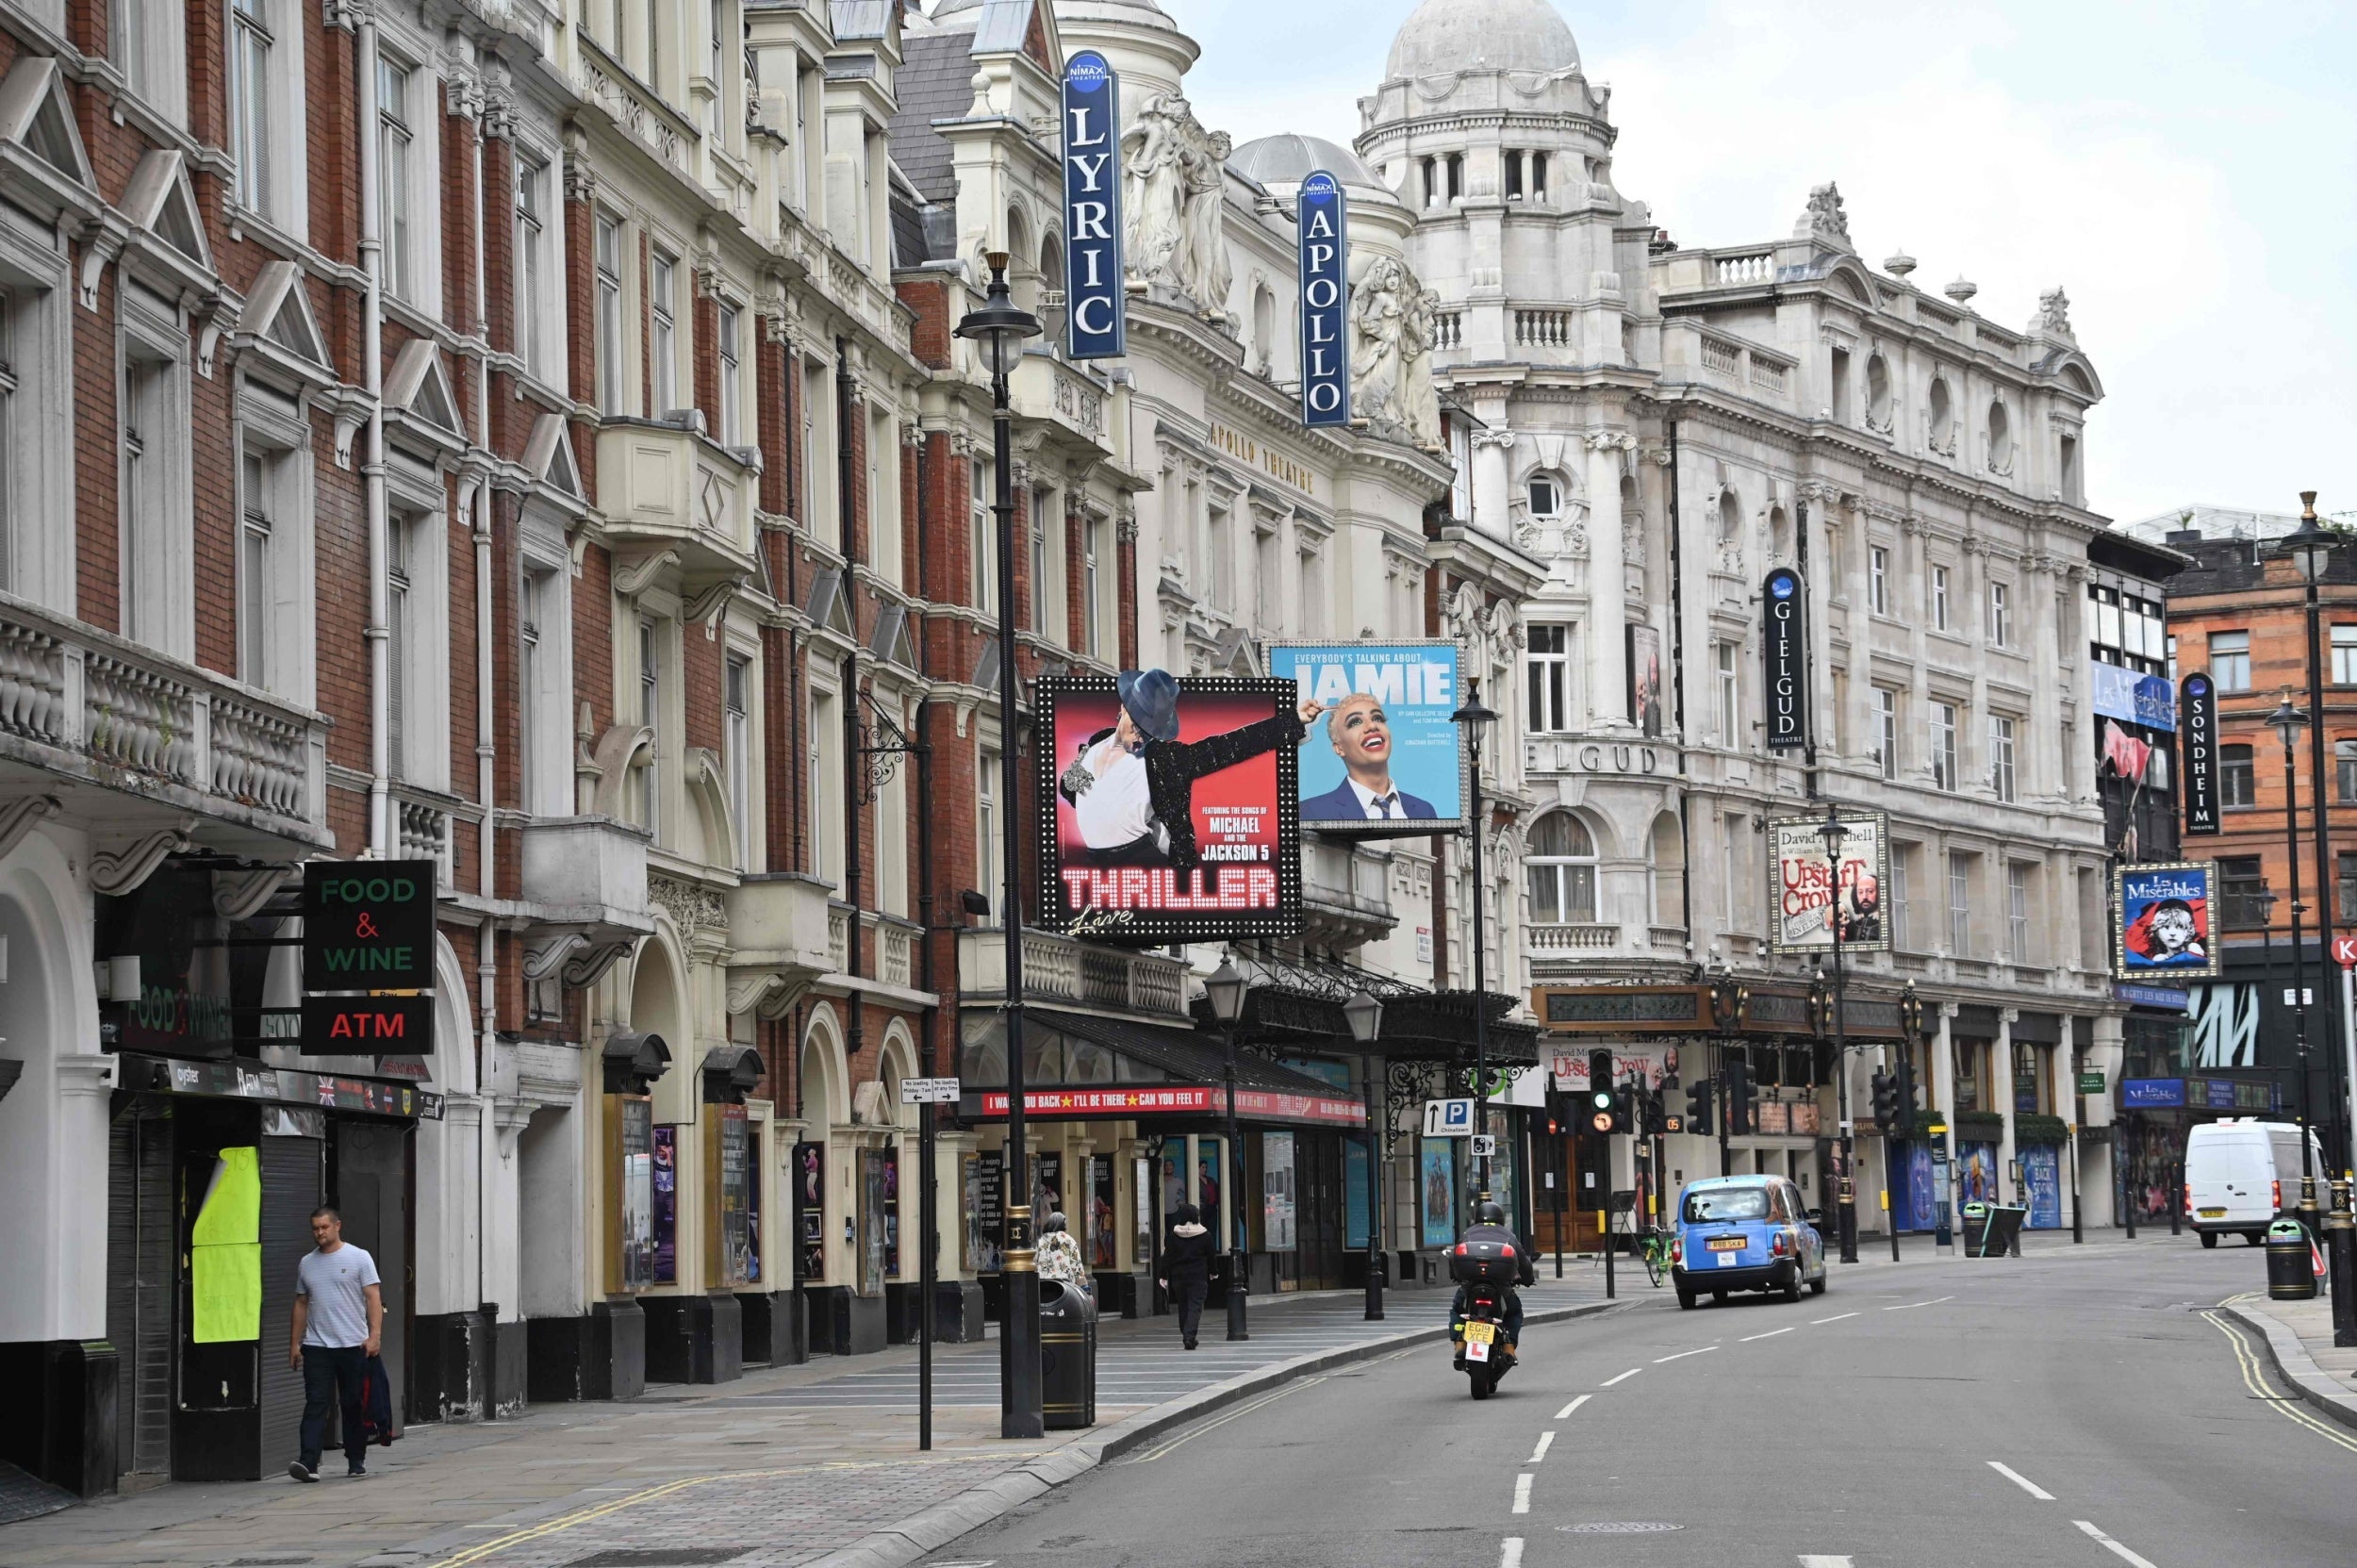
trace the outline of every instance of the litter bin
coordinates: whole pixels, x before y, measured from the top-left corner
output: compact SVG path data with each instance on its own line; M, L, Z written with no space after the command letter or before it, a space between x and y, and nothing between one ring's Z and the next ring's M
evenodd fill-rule
M1966 1254L1977 1257L2003 1257L2018 1251L2019 1232L2029 1212L2023 1207L1987 1204L1977 1201L1966 1204L1964 1213Z
M1989 1204L1976 1200L1965 1204L1962 1209L1964 1247L1967 1256L1982 1256L1989 1216Z
M2266 1272L2270 1300L2304 1300L2314 1298L2317 1294L2311 1242L2304 1227L2294 1221L2281 1219L2269 1227L2266 1240Z
M1095 1424L1096 1367L1097 1312L1091 1296L1058 1281L1043 1279L1040 1283L1041 1308L1042 1402L1044 1426L1052 1428L1088 1428Z

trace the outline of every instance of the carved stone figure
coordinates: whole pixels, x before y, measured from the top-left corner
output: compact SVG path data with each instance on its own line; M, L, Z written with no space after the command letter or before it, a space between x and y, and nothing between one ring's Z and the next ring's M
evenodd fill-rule
M1233 144L1225 132L1215 135L1203 128L1182 95L1162 92L1146 100L1123 138L1128 268L1153 293L1187 301L1211 319L1224 321L1233 273L1224 245L1224 168Z
M1414 291L1404 323L1401 396L1404 421L1418 446L1434 450L1442 445L1440 406L1431 366L1431 355L1437 342L1439 294L1436 290ZM1416 281L1410 272L1408 277L1411 287Z
M2064 338L2073 337L2068 314L2069 304L2065 290L2059 287L2040 295L2037 315L2032 330Z
M1842 199L1835 183L1829 182L1812 189L1804 213L1795 227L1795 239L1809 239L1848 249L1853 248Z
M1409 302L1404 264L1385 256L1373 262L1354 290L1351 303L1352 409L1355 415L1376 426L1405 426L1401 404Z
M1233 280L1232 269L1224 242L1224 183L1226 163L1233 149L1232 138L1225 131L1205 136L1199 124L1193 128L1202 141L1188 148L1181 163L1186 204L1177 269L1182 287L1207 317L1223 321Z

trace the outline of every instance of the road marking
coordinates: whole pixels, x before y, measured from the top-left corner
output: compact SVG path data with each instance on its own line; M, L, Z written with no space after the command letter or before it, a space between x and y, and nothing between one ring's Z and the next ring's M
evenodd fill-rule
M2155 1564L2106 1534L2089 1521L2073 1521L2082 1531L2135 1568L2156 1568Z
M1526 1514L1529 1510L1531 1487L1534 1477L1525 1472L1517 1477L1513 1502L1511 1511L1516 1514Z
M1802 1568L1852 1568L1852 1557L1846 1556L1802 1555L1799 1560Z
M1925 1301L1908 1303L1882 1309L1887 1312L1912 1310L1953 1300L1955 1298L1953 1295Z
M1713 1345L1656 1359L1654 1364L1660 1364L1699 1354L1712 1352L1720 1346Z
M1999 1461L1989 1461L1989 1467L2015 1483L2039 1501L2054 1501L2054 1496L2040 1488L2018 1472Z
M1852 1312L1819 1320L1813 1320L1811 1326L1820 1326L1859 1316L1861 1312Z
M1502 1543L1500 1568L1519 1568L1522 1562L1525 1542L1523 1538L1505 1538Z
M1608 1388L1638 1375L1644 1368L1640 1367L1632 1369L1604 1382L1600 1387Z
M1583 1395L1574 1398L1557 1413L1556 1419L1560 1420L1568 1418L1592 1396L1589 1395Z
M2261 1369L2257 1358L2239 1330L2214 1312L2205 1311L2201 1315L2223 1332L2233 1347L2244 1382L2254 1395L2296 1423L2332 1443L2357 1453L2357 1441L2298 1408L2292 1400L2278 1393Z
M1204 1432L1252 1412L1299 1389L1324 1381L1324 1376L1309 1378L1238 1406L1193 1428L1184 1433L1149 1450L1125 1459L1122 1463L1137 1463L1156 1461Z
M1753 1336L1746 1336L1740 1343L1750 1343L1795 1331L1797 1326L1788 1326Z
M1534 1464L1541 1462L1555 1440L1556 1432L1551 1429L1541 1433L1532 1454L1525 1463Z

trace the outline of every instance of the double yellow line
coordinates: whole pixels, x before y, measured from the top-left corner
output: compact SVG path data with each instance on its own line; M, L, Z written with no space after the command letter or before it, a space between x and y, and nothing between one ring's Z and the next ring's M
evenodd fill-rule
M1293 1393L1327 1380L1324 1374L1306 1378L1232 1408L1222 1413L1195 1426L1165 1443L1116 1461L1125 1464L1143 1463L1159 1460L1197 1436L1215 1428L1252 1412Z
M2227 1337L2233 1346L2246 1386L2261 1400L2266 1402L2288 1419L2346 1450L2357 1453L2357 1437L2299 1408L2296 1396L2280 1394L2266 1378L2257 1358L2241 1330L2216 1312L2205 1311L2201 1315Z
M782 1477L792 1476L851 1471L914 1464L933 1465L974 1462L984 1460L1004 1461L1009 1454L997 1451L982 1454L868 1461L832 1461L775 1470L716 1473L681 1478L650 1487L622 1497L561 1515L460 1550L431 1564L426 1568L465 1568L515 1546L560 1533L664 1497L719 1481Z

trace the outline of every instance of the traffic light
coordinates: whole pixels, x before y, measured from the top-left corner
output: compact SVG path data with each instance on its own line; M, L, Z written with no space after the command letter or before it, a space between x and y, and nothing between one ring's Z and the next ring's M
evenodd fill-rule
M1689 1086L1687 1091L1686 1131L1707 1136L1712 1131L1712 1085L1708 1080L1703 1080Z
M1889 1136L1903 1138L1913 1137L1916 1133L1919 1106L1913 1061L1903 1058L1894 1074L1895 1114L1888 1126Z
M1622 1131L1616 1095L1612 1080L1613 1067L1612 1051L1599 1048L1589 1052L1589 1090L1586 1104L1588 1128L1597 1132L1607 1133Z
M1615 1134L1629 1134L1638 1131L1637 1111L1637 1098L1639 1091L1632 1082L1614 1086L1609 1096L1612 1121L1610 1131Z
M1898 1118L1898 1083L1894 1075L1877 1071L1872 1075L1871 1087L1874 1124L1887 1136L1896 1125Z
M1749 1065L1739 1062L1729 1062L1726 1066L1726 1130L1732 1135L1751 1134L1755 1131L1754 1087Z

